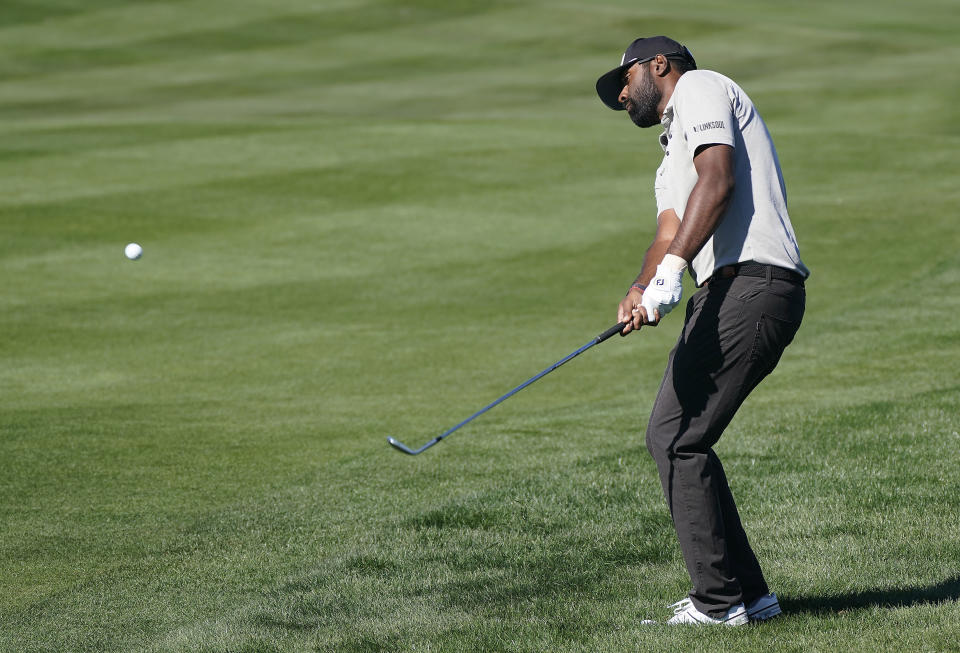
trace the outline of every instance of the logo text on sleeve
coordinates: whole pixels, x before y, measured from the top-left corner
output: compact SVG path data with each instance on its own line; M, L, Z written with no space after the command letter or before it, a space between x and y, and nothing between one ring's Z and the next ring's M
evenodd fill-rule
M720 129L724 128L724 121L719 120L717 121L707 122L693 127L693 131L696 133L713 129Z

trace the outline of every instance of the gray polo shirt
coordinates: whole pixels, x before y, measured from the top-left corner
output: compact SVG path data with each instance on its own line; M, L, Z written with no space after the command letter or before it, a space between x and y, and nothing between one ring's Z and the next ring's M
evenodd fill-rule
M725 144L734 147L735 189L727 209L716 231L692 261L691 272L698 286L708 279L718 267L748 261L775 265L808 276L809 271L800 259L798 245L787 210L786 191L776 151L766 126L746 93L729 78L712 71L694 70L681 75L661 120L664 130L659 139L666 155L657 172L655 186L658 214L673 208L682 221L690 193L698 179L692 156L700 145Z

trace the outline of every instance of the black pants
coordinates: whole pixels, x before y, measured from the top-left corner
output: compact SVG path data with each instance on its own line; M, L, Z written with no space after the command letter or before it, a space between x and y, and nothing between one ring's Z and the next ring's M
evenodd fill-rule
M747 396L774 368L799 327L805 309L805 292L803 284L777 279L737 276L711 282L688 301L684 328L670 357L647 429L646 444L656 463L693 587L690 596L698 610L716 618L738 603L749 601L769 592L761 569L745 534L722 465L712 448Z

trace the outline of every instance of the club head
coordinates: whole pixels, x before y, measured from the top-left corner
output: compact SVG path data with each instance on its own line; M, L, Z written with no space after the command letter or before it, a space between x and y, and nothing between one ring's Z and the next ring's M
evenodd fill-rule
M432 446L441 441L442 437L435 438L420 448L415 450L410 449L410 448L392 437L387 437L388 443L397 449L409 455L417 455L421 453Z
M392 437L387 438L389 444L395 448L409 455L415 455L420 452L415 452L405 445Z

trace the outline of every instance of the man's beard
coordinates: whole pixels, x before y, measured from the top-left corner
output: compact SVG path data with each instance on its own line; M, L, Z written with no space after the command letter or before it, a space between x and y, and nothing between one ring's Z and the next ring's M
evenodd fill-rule
M662 98L662 93L654 83L649 73L645 73L642 80L633 90L628 97L628 113L635 124L643 129L659 124L661 120L657 108Z

